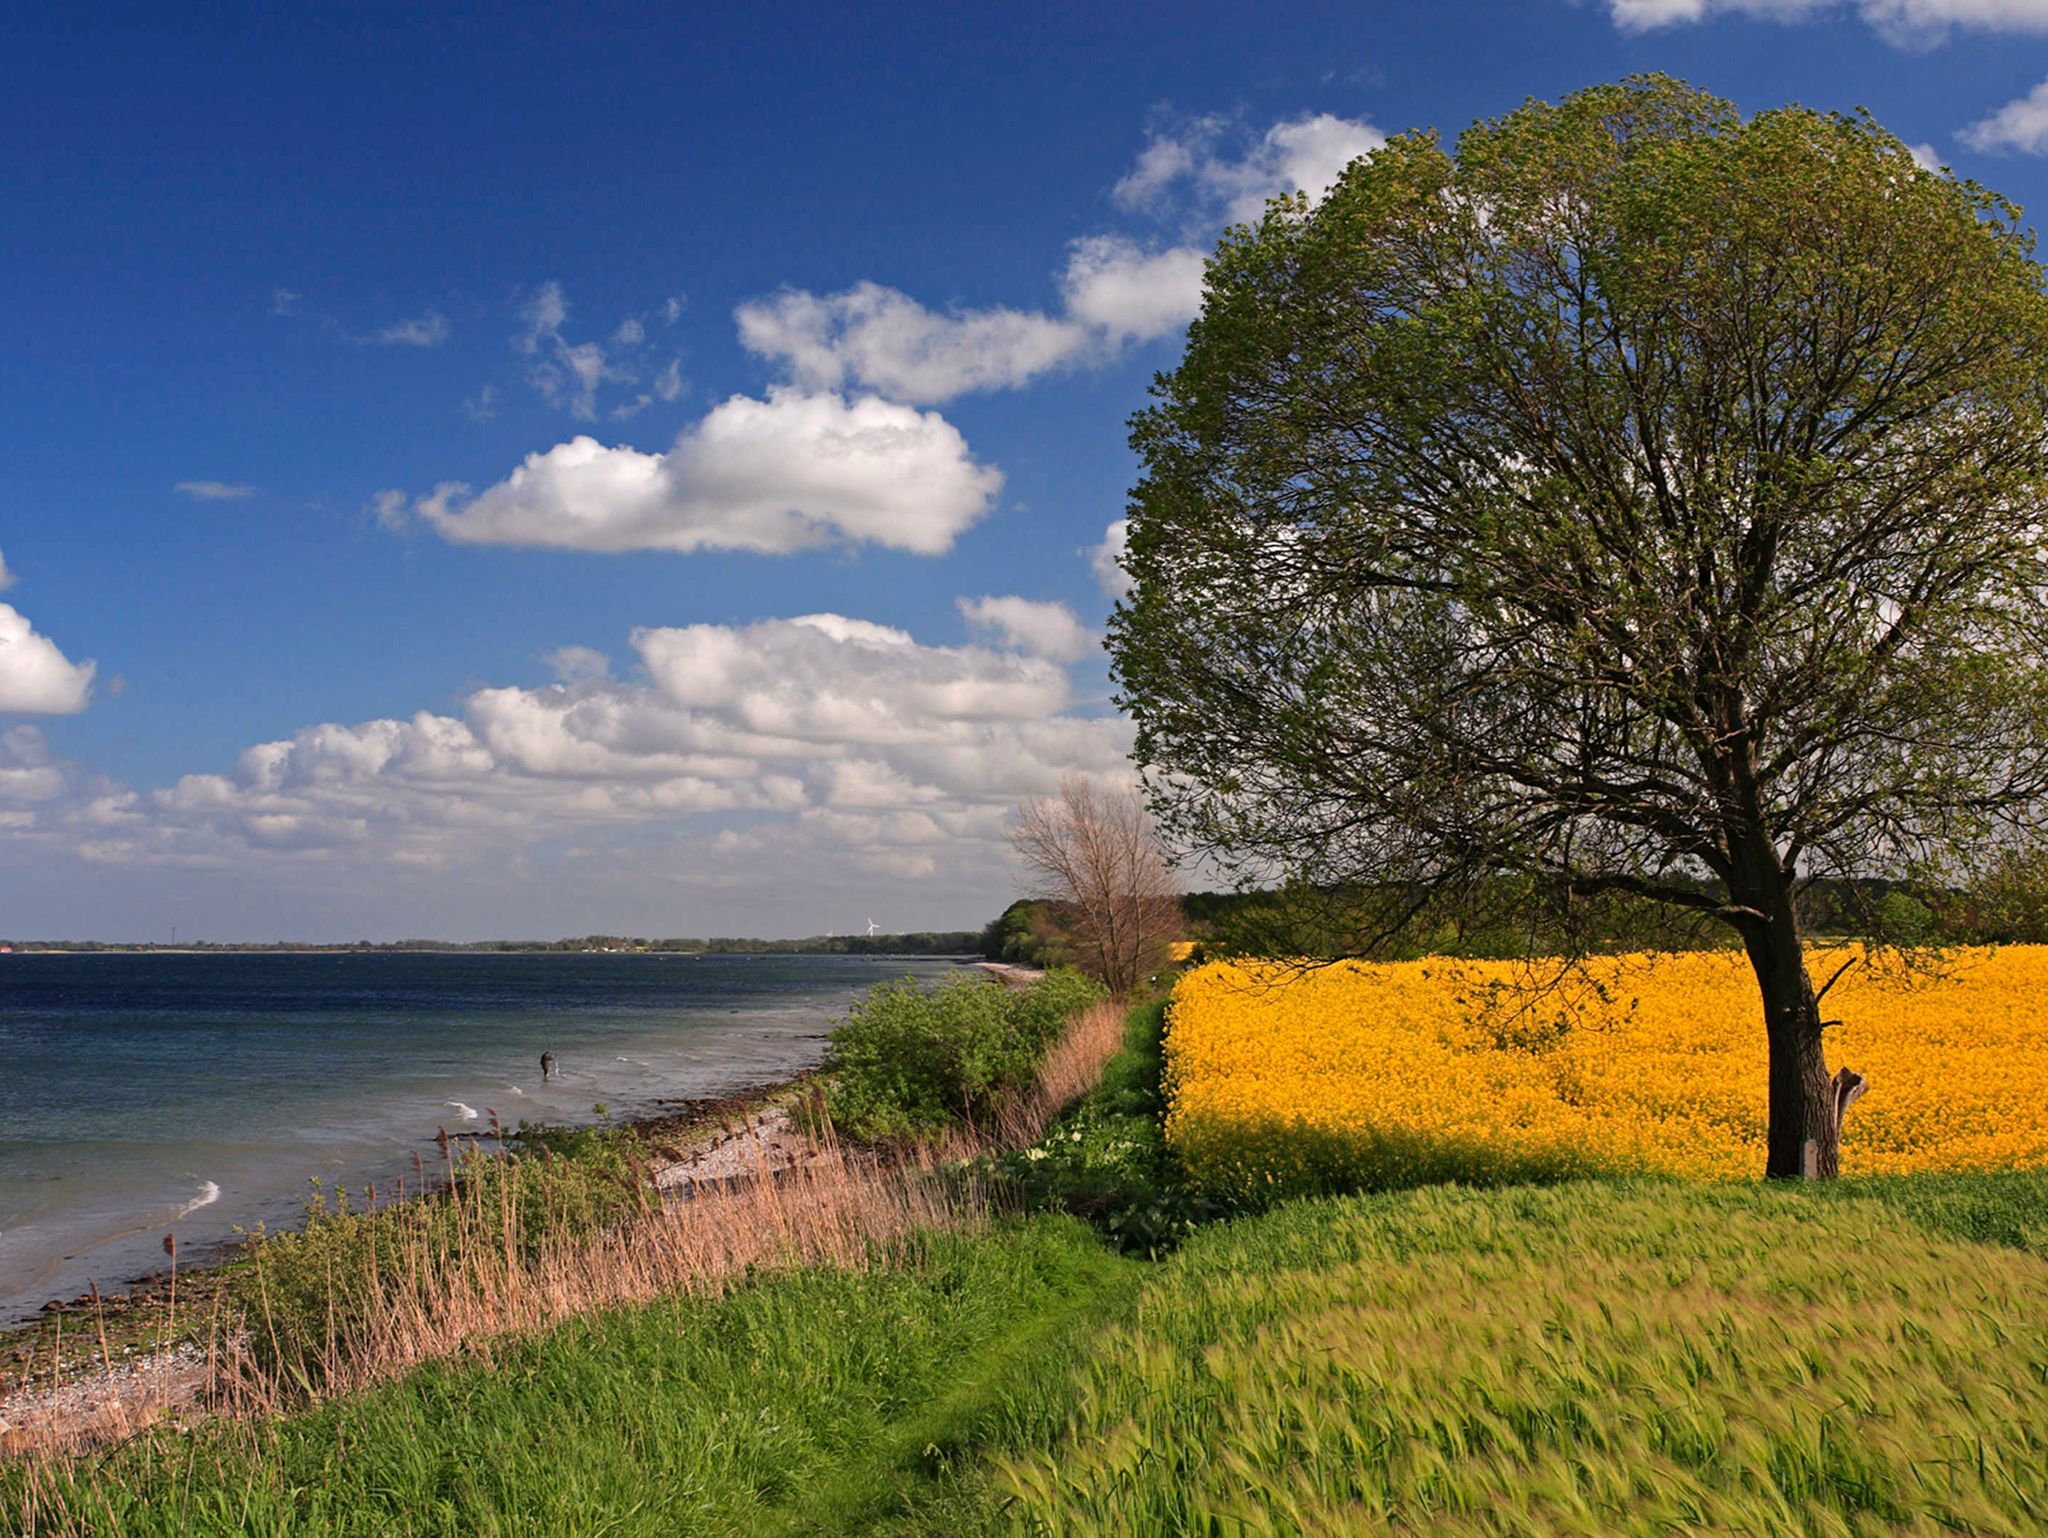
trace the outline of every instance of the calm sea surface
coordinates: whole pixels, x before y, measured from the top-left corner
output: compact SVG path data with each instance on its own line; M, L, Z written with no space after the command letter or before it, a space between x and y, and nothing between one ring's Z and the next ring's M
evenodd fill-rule
M473 1131L495 1109L506 1121L592 1122L598 1102L617 1116L652 1109L658 1100L716 1094L817 1064L826 1031L865 988L890 976L944 976L954 964L928 958L607 955L0 955L0 1324L20 1322L49 1298L73 1298L92 1280L114 1288L162 1265L162 1235L175 1231L183 1254L196 1254L245 1227L294 1219L314 1178L353 1185L406 1172L440 1127ZM543 1084L538 1056L553 1051L559 1076Z

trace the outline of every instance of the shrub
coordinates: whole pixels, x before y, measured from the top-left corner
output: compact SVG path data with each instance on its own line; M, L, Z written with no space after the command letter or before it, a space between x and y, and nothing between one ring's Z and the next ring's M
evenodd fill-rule
M938 1135L955 1124L982 1125L1024 1088L1065 1021L1100 995L1079 973L1063 969L1050 972L1026 989L1014 990L982 976L961 976L928 991L909 978L879 984L857 1003L831 1037L826 1107L839 1130L866 1141L897 1141Z

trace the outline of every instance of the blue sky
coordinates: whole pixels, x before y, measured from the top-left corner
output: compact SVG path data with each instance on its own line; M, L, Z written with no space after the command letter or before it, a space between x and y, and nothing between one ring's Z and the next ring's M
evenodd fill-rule
M8 23L0 56L0 268L16 306L0 388L9 469L0 522L0 936L323 938L625 932L787 934L979 924L1014 893L1000 833L1006 809L1072 770L1115 776L1127 744L1095 642L1115 581L1100 555L1133 474L1124 427L1199 300L1199 259L1224 223L1275 191L1320 185L1385 132L1440 128L1642 69L1677 72L1744 105L1863 106L1925 154L2031 205L2048 170L2048 0L1355 0L1347 5L926 7L374 6L54 7Z

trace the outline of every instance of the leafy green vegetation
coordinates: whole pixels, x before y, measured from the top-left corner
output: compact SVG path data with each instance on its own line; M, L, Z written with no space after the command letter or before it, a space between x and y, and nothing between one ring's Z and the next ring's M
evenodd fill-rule
M983 976L961 976L930 990L908 978L876 985L831 1035L825 1108L838 1129L867 1142L937 1136L956 1124L983 1125L1029 1083L1035 1068L1067 1019L1098 997L1097 989L1077 972L1060 968L1022 989L1011 989Z
M1044 899L1018 899L985 926L979 938L979 950L984 959L1043 969L1070 963L1071 947L1054 904Z
M0 1469L0 1520L50 1533L215 1534L893 1534L908 1538L1027 1534L1429 1532L1495 1534L2028 1532L2048 1518L2048 1172L1865 1179L1791 1187L1595 1181L1480 1191L1451 1187L1288 1203L1257 1217L1205 1222L1159 1138L1161 1005L1138 1007L1101 1082L1028 1154L1000 1163L1020 1197L1087 1216L1108 1244L1070 1217L1046 1213L968 1233L920 1235L856 1270L812 1269L760 1277L719 1298L677 1298L600 1313L536 1337L511 1339L285 1420L160 1434L75 1465Z
M20 1519L29 1484L68 1492L77 1532L180 1533L944 1534L1331 1533L1390 1528L1460 1534L2038 1532L2048 1506L2048 1176L2000 1175L1853 1181L1822 1189L1599 1182L1483 1192L1451 1188L1292 1203L1263 1216L1204 1226L1158 1266L1120 1259L1071 1219L1043 1216L973 1234L926 1237L872 1270L783 1273L714 1300L677 1299L602 1315L271 1425L158 1437L62 1471L0 1472L0 1513Z

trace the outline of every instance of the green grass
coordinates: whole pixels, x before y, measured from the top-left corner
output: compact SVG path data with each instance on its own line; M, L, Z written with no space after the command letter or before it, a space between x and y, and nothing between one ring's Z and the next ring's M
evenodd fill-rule
M1085 1218L1124 1253L1157 1258L1169 1252L1200 1225L1224 1214L1225 1207L1194 1189L1177 1153L1166 1145L1161 1127L1166 1105L1161 1087L1165 1004L1157 1001L1132 1008L1127 1018L1123 1045L1107 1064L1097 1085L1048 1131L1037 1146L995 1158L989 1171L1008 1184L1021 1204L1035 1210L1063 1211Z
M1069 1535L1160 1533L1660 1534L1704 1530L1762 1535L2048 1531L2048 1265L2009 1220L2043 1195L2035 1176L1828 1191L1594 1183L1484 1192L1450 1188L1300 1203L1198 1235L1145 1288L1134 1323L1109 1329L1070 1387L1072 1411L1054 1436L1003 1458L1000 1484L1018 1499L1004 1530ZM1958 1231L2023 1239L2026 1247L1951 1237Z
M967 1446L1003 1435L1004 1416L1048 1420L1028 1386L1057 1389L1056 1342L1084 1337L1132 1298L1140 1268L1104 1250L1079 1223L1045 1217L985 1234L929 1237L897 1265L865 1272L816 1271L773 1277L717 1300L679 1300L599 1316L542 1338L496 1346L488 1357L435 1368L259 1430L242 1427L155 1438L75 1466L64 1501L82 1530L120 1534L603 1535L771 1534L866 1530L901 1519L925 1533L948 1511L984 1509L980 1474L953 1467ZM24 1470L0 1470L0 1530L24 1525Z
M1923 1174L1906 1176L1853 1178L1795 1188L1799 1195L1816 1202L1873 1201L1887 1205L1930 1232L1983 1244L2010 1246L2048 1259L2048 1170L1991 1174Z

